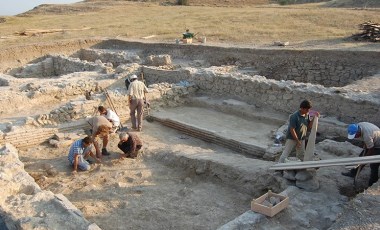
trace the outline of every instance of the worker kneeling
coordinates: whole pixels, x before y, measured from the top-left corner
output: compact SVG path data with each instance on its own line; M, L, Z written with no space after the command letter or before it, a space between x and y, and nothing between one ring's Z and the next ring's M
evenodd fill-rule
M77 169L79 168L81 170L86 171L90 170L90 163L85 160L88 156L90 156L95 159L97 163L101 163L100 159L96 158L92 151L92 145L91 145L93 142L91 137L86 137L84 138L76 141L71 145L68 156L69 163L73 166L73 174L77 173Z
M119 136L120 141L118 144L118 148L123 151L124 154L122 154L121 153L120 158L126 158L124 157L131 158L136 158L138 154L139 154L142 147L142 142L138 136L136 134L123 132L124 133L120 133Z

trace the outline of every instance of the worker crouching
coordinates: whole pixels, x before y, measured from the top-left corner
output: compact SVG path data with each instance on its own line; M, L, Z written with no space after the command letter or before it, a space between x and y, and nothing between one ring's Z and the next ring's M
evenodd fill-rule
M124 133L120 133L119 136L120 141L118 144L118 148L125 154L121 154L120 157L121 158L136 158L140 152L142 147L142 142L139 137L135 134L131 133L127 133L123 132Z

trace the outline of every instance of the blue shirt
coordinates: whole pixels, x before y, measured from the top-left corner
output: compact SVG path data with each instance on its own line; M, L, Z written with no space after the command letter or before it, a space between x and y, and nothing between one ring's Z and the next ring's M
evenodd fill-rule
M290 130L292 128L294 128L296 133L299 140L301 140L305 139L307 132L308 125L310 121L309 115L307 114L304 116L301 115L300 111L297 111L290 116L288 129L287 132L287 139L291 139L294 140L293 136L291 135Z
M71 146L69 152L68 158L69 162L73 163L74 162L74 158L76 154L81 155L83 155L85 148L83 145L83 140L82 139L75 141Z

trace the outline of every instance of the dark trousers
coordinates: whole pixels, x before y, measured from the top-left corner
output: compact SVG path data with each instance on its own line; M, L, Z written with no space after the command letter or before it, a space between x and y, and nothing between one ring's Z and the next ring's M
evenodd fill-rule
M370 163L371 173L369 181L369 186L371 186L378 181L379 177L379 175L378 177L380 163L372 163L371 165ZM374 155L380 155L380 148L375 148L374 153Z
M378 177L380 163L373 163L369 165L371 166L370 167L371 171L369 182L369 186L371 186L378 181L379 177L379 175ZM350 170L350 175L351 173L352 177L355 177L356 173L357 173L358 167ZM374 155L380 155L380 148L375 148L373 156ZM364 153L364 151L359 155L359 157L366 156L362 153Z

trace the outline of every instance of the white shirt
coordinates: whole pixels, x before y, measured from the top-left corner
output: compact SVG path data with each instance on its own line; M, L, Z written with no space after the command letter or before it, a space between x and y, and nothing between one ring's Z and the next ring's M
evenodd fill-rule
M118 127L120 124L120 119L116 113L110 109L107 109L107 114L105 116L107 119L111 121L114 127Z

